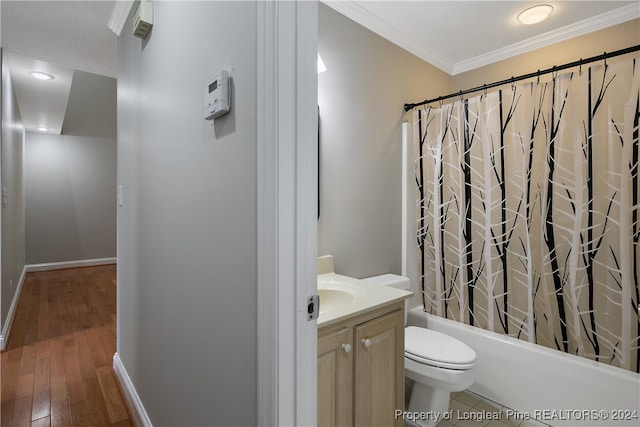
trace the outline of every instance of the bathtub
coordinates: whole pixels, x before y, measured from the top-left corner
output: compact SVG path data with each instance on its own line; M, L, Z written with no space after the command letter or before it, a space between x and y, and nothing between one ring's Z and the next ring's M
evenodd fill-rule
M425 313L420 306L409 310L407 324L435 330L457 338L473 348L477 354L477 379L469 390L514 411L512 415L525 419L530 416L552 426L640 426L640 375L632 372L595 362L520 340L498 334Z

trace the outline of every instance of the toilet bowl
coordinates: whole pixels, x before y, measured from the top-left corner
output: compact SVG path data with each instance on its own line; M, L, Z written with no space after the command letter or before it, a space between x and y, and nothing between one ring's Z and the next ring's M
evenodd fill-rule
M414 422L420 426L431 427L436 425L445 415L449 408L449 400L451 392L464 390L473 384L475 377L476 353L472 348L457 339L439 332L415 326L406 326L405 331L405 377L414 381L407 409L407 413L424 414L423 418L418 416ZM410 289L409 278L390 274L363 279L363 281L408 290Z
M476 354L474 350L459 340L439 332L414 326L407 326L405 330L405 376L414 381L407 410L411 413L427 412L431 415L424 420L418 420L418 425L431 427L444 417L449 408L449 400L451 392L464 390L473 384L475 377Z

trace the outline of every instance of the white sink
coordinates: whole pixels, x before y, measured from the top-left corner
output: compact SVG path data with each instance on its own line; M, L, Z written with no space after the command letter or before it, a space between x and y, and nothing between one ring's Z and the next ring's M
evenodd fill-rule
M365 288L354 280L346 281L336 275L330 276L319 276L318 281L318 294L320 298L320 314L347 309L351 305L357 302L358 298L362 297L366 293Z
M317 276L317 291L320 299L319 306L318 328L337 323L349 317L358 315L385 305L403 301L411 296L411 292L380 285L341 275L333 272L333 265L331 262L324 266L319 264L318 270L323 272Z
M334 310L340 307L354 302L355 298L354 294L349 292L345 290L335 289L328 289L318 289L318 293L320 300L320 314L330 311Z

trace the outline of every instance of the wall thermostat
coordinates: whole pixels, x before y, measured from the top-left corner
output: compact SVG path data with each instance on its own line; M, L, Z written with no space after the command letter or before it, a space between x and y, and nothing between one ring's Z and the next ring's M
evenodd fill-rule
M204 117L207 120L214 119L223 115L230 111L230 79L228 71L224 70L213 79L208 82L205 88Z

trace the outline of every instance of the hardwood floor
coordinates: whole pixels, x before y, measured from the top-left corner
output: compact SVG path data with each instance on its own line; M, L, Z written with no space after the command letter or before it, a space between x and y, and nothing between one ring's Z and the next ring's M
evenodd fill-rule
M28 273L21 294L6 351L1 354L1 394L0 427L27 426L134 426L112 369L112 357L116 348L116 265L109 265L43 272Z

